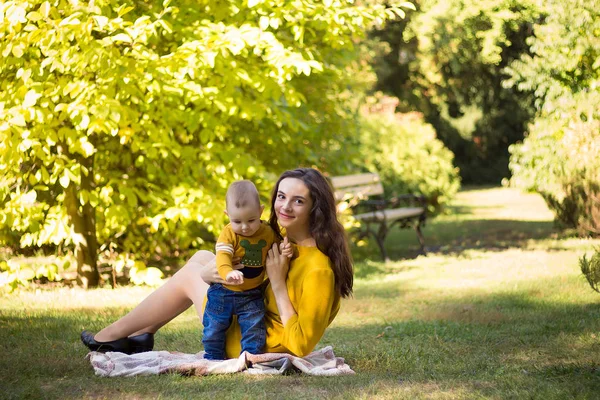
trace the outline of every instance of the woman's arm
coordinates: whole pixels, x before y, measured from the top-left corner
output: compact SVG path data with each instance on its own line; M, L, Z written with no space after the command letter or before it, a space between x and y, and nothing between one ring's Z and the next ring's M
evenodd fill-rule
M267 271L276 303L284 329L284 333L281 344L292 353L298 356L304 356L310 353L319 342L330 322L332 310L335 299L335 280L333 272L328 265L321 268L317 268L306 275L302 283L302 294L297 304L297 310L291 303L287 289L286 279L289 266L287 258L281 255L275 246L269 252L267 260Z
M240 283L233 283L227 282L221 278L218 272L217 267L216 257L209 261L201 264L199 269L201 278L205 283L209 284L214 283L218 283L230 285L237 285ZM233 269L236 270L243 268L239 258L233 258ZM194 256L187 263L195 263Z
M269 251L267 256L266 265L267 273L276 301L277 307L279 311L280 317L284 326L290 318L296 315L296 311L291 303L287 289L286 280L289 267L289 258L282 255L279 250L279 246L276 242ZM284 247L287 244L287 236L282 243Z
M284 333L281 344L294 354L298 356L304 356L312 352L322 337L331 320L332 312L338 312L333 307L335 299L335 278L332 270L328 267L313 270L304 277L302 284L302 293L297 305L297 314L293 315L284 325Z

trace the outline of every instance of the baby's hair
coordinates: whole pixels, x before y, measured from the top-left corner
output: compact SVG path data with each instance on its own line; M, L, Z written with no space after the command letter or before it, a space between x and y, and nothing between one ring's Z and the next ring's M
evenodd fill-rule
M248 205L256 206L260 206L259 194L254 184L248 180L240 180L232 183L229 187L226 196L226 207L234 206L237 208L242 208Z

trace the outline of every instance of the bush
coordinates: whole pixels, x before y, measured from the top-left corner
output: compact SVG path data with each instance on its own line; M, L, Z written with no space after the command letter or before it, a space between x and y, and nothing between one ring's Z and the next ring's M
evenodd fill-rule
M369 113L365 113L361 121L361 152L363 167L379 173L387 196L404 193L419 193L426 196L430 212L438 212L456 193L460 186L459 170L453 164L453 153L436 138L436 134L431 125L425 123L421 114L417 113L402 114L386 113L374 113L372 109Z
M503 84L527 91L534 91L539 111L527 137L522 144L511 147L510 167L513 173L511 184L540 193L554 213L560 226L577 228L582 235L600 235L600 116L600 71L598 62L600 55L600 1L575 2L568 0L551 0L544 3L545 18L533 26L534 34L529 42L532 55L524 55L518 60L514 61L506 71L509 77Z
M45 257L22 258L15 258L3 261L0 261L0 291L11 293L21 287L28 287L31 282L45 282L58 281L62 280L61 273L65 271L71 264L72 259L69 257Z
M586 278L592 289L600 293L599 287L600 283L600 249L596 249L595 252L589 260L586 255L585 255L579 259L579 263L581 270L583 274Z
M549 207L555 214L558 225L563 228L575 228L583 235L600 235L600 124L598 111L583 110L581 104L600 104L600 93L583 93L574 97L571 103L563 102L563 111L559 117L550 116L538 119L531 127L529 136L519 145L513 145L510 150L512 154L510 165L513 175L510 183L516 186L540 193Z

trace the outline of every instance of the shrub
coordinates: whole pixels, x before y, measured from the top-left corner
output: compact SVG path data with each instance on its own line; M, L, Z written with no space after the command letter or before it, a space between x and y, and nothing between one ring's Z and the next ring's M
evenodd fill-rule
M525 91L534 91L539 109L535 122L531 125L529 134L522 144L511 147L510 167L513 173L511 184L540 193L554 213L560 226L577 228L582 235L600 235L600 97L600 1L575 2L568 0L550 0L544 3L545 17L533 26L534 34L529 42L531 55L527 54L512 63L506 71L510 78L504 82L504 86L513 86Z
M386 113L374 113L372 108L370 113L364 113L361 122L361 160L365 169L379 172L387 196L403 193L420 193L426 197L431 212L438 212L456 193L460 186L459 170L453 164L453 153L438 140L432 126L424 122L421 114L417 113L402 114Z
M562 102L563 111L559 117L551 116L540 118L531 126L529 135L522 144L511 146L512 157L510 165L513 175L510 183L516 186L540 193L555 216L558 226L565 228L575 228L583 235L600 235L600 123L598 119L600 115L597 110L583 110L589 104L600 104L600 93L583 93L573 97L572 102Z
M583 274L586 278L592 289L600 293L599 287L600 283L600 249L596 249L594 253L589 260L585 254L579 259L579 263L581 270Z

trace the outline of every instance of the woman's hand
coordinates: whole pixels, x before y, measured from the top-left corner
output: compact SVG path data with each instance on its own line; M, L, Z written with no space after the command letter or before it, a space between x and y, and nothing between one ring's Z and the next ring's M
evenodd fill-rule
M203 281L207 283L207 284L216 283L232 285L237 285L242 284L237 282L227 282L221 278L217 271L216 262L216 257L211 260L211 261L204 264L200 270L200 275ZM237 257L232 260L233 268L234 270L238 270L243 268L244 264L240 264L241 258Z
M266 264L267 273L275 298L281 320L284 326L296 313L296 311L291 303L287 289L286 280L289 267L289 258L280 253L279 245L275 243L268 253ZM282 243L282 248L288 245L287 236Z
M284 286L289 268L289 258L280 253L280 246L275 242L272 247L268 252L266 262L266 268L269 279L273 288ZM281 244L282 249L289 246L287 236Z

